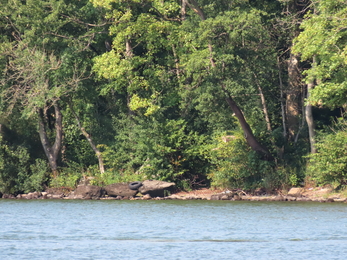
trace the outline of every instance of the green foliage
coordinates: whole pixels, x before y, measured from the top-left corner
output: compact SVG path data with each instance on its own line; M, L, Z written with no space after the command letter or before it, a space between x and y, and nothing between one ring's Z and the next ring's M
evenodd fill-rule
M40 191L44 190L49 181L50 177L48 171L47 163L41 159L36 159L34 164L31 163L29 149L22 145L9 145L7 142L3 141L0 134L0 192L7 193L16 194L25 192Z
M123 171L122 171L109 170L102 174L100 174L94 175L94 179L91 180L91 184L96 185L102 186L111 184L116 183L129 182L138 181L142 181L147 179L146 175L142 173L137 172Z
M246 144L241 131L236 131L231 135L225 135L219 136L214 148L210 149L209 160L215 167L208 175L211 180L212 186L227 188L239 188L247 190L253 190L259 187L264 187L270 190L280 187L274 178L274 165L270 162L265 161L260 159L257 153L251 150Z
M314 4L314 11L308 14L305 20L301 25L303 30L297 38L295 42L295 52L300 53L303 61L312 61L314 58L316 65L306 71L306 81L308 82L312 79L316 80L317 86L312 90L312 94L310 101L314 104L322 104L331 107L337 107L345 104L345 98L347 91L346 79L347 75L346 71L347 63L346 55L347 51L346 45L347 41L347 33L345 29L347 25L347 21L341 17L346 17L347 13L347 7L345 1L341 0L331 0L327 1L319 1Z
M292 1L251 1L243 0L189 1L184 10L181 5L185 1L139 0L83 0L77 1L55 0L39 1L3 0L0 12L0 123L4 122L22 137L10 136L0 142L0 191L14 193L42 190L45 186L74 188L83 175L95 177L92 182L99 185L148 179L174 181L179 187L187 189L200 185L234 188L252 189L263 187L269 190L300 184L305 179L304 168L308 146L307 131L303 128L298 139L290 143L283 137L281 99L290 75L281 75L281 90L278 78L280 61L287 59L299 19L308 11ZM296 53L300 53L303 61L310 61L315 57L317 65L305 71L308 80L314 78L317 84L309 101L333 107L344 105L347 91L346 74L346 3L342 0L312 2L315 9L308 13L294 47ZM319 153L310 158L310 174L321 184L335 182L344 184L344 149L337 143L345 141L344 129L334 134L326 134L318 142ZM58 100L63 116L63 137L60 158L60 175L52 180L48 174L37 130L37 112L40 108L44 113L49 142L54 143L54 120L51 105ZM249 148L240 130L232 131L233 138L228 142L223 142L220 137L231 135L227 130L239 128L239 121L224 98L230 95L241 110L258 141L268 146L273 154L279 154L275 164L265 161ZM85 136L89 136L102 152L106 170L101 176L98 171L97 158ZM267 128L260 91L264 94L269 118L273 131Z
M330 184L334 186L334 188L339 188L347 185L347 149L346 145L347 139L347 129L345 121L344 123L338 125L339 130L335 132L325 133L321 135L316 144L318 152L316 154L312 154L308 156L309 162L307 169L308 175L320 185Z
M0 134L0 171L0 192L4 193L8 193L15 194L24 191L24 186L23 188L24 183L30 175L29 166L30 168L30 156L27 148L21 145L17 146L12 146L8 144L2 140L2 136Z
M26 193L36 191L44 191L46 187L47 187L50 180L50 171L49 169L46 161L42 159L36 159L34 164L30 165L30 170L31 174L23 183L23 189L24 193Z
M153 118L138 118L136 123L133 121L129 122L125 122L124 130L116 138L116 142L114 147L102 146L104 159L107 167L111 172L112 178L125 179L155 179L159 180L172 181L179 183L195 175L198 179L204 175L203 158L200 154L199 148L203 142L204 137L192 132L188 132L186 124L183 120L166 120L157 121Z
M72 163L67 167L61 168L60 171L59 175L54 178L51 179L50 183L50 187L55 188L59 188L61 187L66 188L71 190L75 189L78 183L82 177L84 172L82 168L77 164Z

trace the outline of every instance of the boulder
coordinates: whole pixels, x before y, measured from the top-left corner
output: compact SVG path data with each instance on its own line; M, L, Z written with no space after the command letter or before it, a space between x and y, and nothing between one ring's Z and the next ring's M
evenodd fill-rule
M210 200L235 200L235 197L238 201L239 199L239 198L238 194L230 192L222 192L224 193L220 193L211 195Z
M105 192L106 190L107 195L115 197L119 196L126 197L134 197L138 192L138 190L131 190L129 187L129 183L113 183L115 184L111 184L104 187Z
M220 199L223 200L230 200L231 198L232 197L227 194L222 194L224 195L221 195Z
M41 192L39 192L35 191L37 192L32 192L28 193L25 197L27 199L37 199L41 197Z
M42 192L42 199L47 199L48 192L47 194L47 192Z
M65 194L47 194L47 199L61 199L65 198L64 195Z
M47 195L51 195L50 196L47 197L51 197L52 194L53 195L58 196L58 195L62 197L70 195L70 194L72 190L72 188L65 187L62 187L58 188L49 188L45 191Z
M93 185L78 185L75 191L70 194L69 198L72 199L101 199L99 198L103 195L103 191L101 187Z
M288 192L287 196L296 197L300 197L302 194L304 190L303 188L291 188Z
M163 181L153 180L145 180L142 184L142 185L138 190L140 193L144 195L149 194L152 198L155 197L162 197L170 195L170 193L172 193L174 189L175 184L173 183Z
M3 194L2 197L4 199L12 199L17 198L12 194Z
M286 198L280 195L276 196L273 198L273 201L286 201Z
M236 194L233 196L233 200L238 201L242 200L242 197L240 195Z

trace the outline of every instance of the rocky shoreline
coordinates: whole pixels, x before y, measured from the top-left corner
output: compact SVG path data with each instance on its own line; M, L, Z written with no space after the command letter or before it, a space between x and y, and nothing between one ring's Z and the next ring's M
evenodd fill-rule
M292 188L284 194L278 194L274 195L264 193L260 194L248 194L241 190L226 191L205 189L186 192L181 191L177 192L172 191L173 183L169 183L157 181L145 182L143 186L141 183L142 188L134 190L129 189L129 183L118 183L109 185L105 187L100 187L87 184L80 184L73 192L66 189L49 189L44 192L34 192L26 194L19 194L16 196L9 194L3 194L1 199L62 199L105 200L213 200L236 201L277 201L318 202L336 202L347 203L347 197L340 193L333 193L332 189L324 188ZM142 190L141 194L138 190Z
M347 203L347 196L343 194L339 193L333 193L333 190L329 188L295 188L295 187L286 192L279 194L266 194L263 190L257 194L248 194L242 190L224 191L219 191L205 190L205 192L194 191L190 192L180 192L180 193L171 195L166 199L172 199L193 200L197 199L210 200L243 201L281 201L314 202L338 202Z

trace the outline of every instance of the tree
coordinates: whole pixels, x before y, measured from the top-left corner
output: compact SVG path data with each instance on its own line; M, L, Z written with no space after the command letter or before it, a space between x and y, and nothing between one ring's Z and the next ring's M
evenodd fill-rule
M202 90L202 84L218 84L220 88L216 91L223 97L236 116L245 134L246 139L252 149L262 154L269 159L271 154L255 137L240 108L232 96L232 85L242 88L246 81L254 81L254 72L250 64L258 59L247 60L246 54L255 56L270 51L260 47L266 42L265 29L261 23L262 12L246 7L239 8L237 4L231 12L229 2L222 1L211 5L216 9L210 19L196 1L183 1L181 7L175 2L149 1L142 5L134 1L94 1L95 4L109 8L115 21L110 30L113 37L113 50L96 59L95 68L99 75L115 81L115 85L118 91L122 90L127 92L131 99L135 97L155 96L152 100L156 99L158 92L163 93L164 86L163 77L158 75L168 75L169 84L177 88L178 82L184 80L188 82L194 79L179 91L197 84ZM242 70L241 66L245 66L249 74L244 76L245 80L237 80L236 75ZM200 21L194 16L188 15L188 7L194 12L198 14ZM261 40L256 42L256 37L250 34L257 33ZM229 10L217 15L225 6ZM254 84L253 88L258 92L259 88ZM168 69L175 71L175 76Z
M57 175L57 162L62 144L63 131L62 126L62 109L66 100L71 100L71 94L81 88L83 80L90 76L91 60L93 53L100 53L98 42L95 40L104 33L104 28L108 22L98 23L98 11L87 1L80 1L71 5L59 0L43 1L31 1L23 2L14 0L5 4L1 14L1 22L5 25L1 27L6 33L2 40L3 41L1 57L6 61L2 82L3 89L2 94L4 100L8 105L7 110L9 114L14 106L19 106L24 118L37 118L39 122L39 131L43 147L54 175ZM48 132L49 128L55 129L54 145L52 144ZM99 153L98 159L101 164L100 171L103 172L102 159ZM97 146L89 139L94 152ZM80 127L83 134L88 134L84 128Z
M39 133L43 148L47 157L54 176L57 176L57 161L61 146L62 136L62 117L59 105L59 97L64 94L63 86L58 83L52 84L53 79L62 64L52 55L49 57L45 54L37 50L25 47L8 52L9 57L2 83L5 88L2 94L8 107L7 113L11 113L14 107L20 104L22 105L22 112L25 117L29 118L37 116L39 123ZM55 140L53 145L51 145L48 136L45 125L45 119L54 118ZM50 115L48 111L51 107L54 112L54 116Z
M346 103L345 98L347 89L346 78L346 67L347 63L346 56L347 50L346 46L347 40L347 33L345 29L347 25L346 17L347 13L347 7L345 1L339 0L331 0L327 1L319 1L314 3L314 7L315 11L308 14L301 26L303 30L297 38L295 44L295 51L301 54L301 60L310 62L315 65L305 71L306 83L313 79L316 86L312 89L310 97L308 101L310 104L327 106L332 108L341 106Z
M333 1L321 1L314 3L313 11L307 15L301 26L303 30L296 39L295 44L295 52L301 54L301 60L310 62L311 67L305 71L307 88L307 95L306 116L309 129L311 148L311 153L316 153L315 142L315 134L312 113L312 106L325 106L333 108L345 105L345 96L347 92L345 76L347 76L346 71L346 45L347 41L345 29L347 24L344 18L347 13L347 8L344 1Z
M242 94L258 96L258 90L262 94L262 90L257 79L261 72L254 69L259 66L263 68L262 62L267 61L269 66L273 57L270 48L270 40L262 20L266 16L265 12L256 9L246 4L231 4L228 2L219 3L219 9L223 6L225 11L219 11L216 4L214 4L210 16L194 1L187 2L187 4L200 18L200 22L192 19L185 23L191 23L188 32L191 37L187 43L191 48L188 53L184 58L187 65L187 76L198 80L191 85L197 84L202 88L208 89L213 85L217 85L214 89L215 94L219 93L220 97L224 97L231 110L235 115L243 131L248 145L255 151L261 154L268 159L272 159L272 156L267 148L258 141L245 118L244 114L233 96L236 96L242 92ZM263 105L266 103L263 95L259 95L263 97ZM265 108L265 116L268 116Z

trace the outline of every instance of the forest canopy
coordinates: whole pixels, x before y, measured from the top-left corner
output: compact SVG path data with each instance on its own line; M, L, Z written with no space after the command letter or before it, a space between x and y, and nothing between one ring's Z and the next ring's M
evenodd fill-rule
M227 1L183 0L82 0L78 1L56 0L0 0L0 193L15 194L45 189L49 187L75 187L82 176L92 176L95 185L154 179L175 182L180 189L210 187L251 190L262 188L271 191L312 183L342 189L347 183L347 127L344 117L347 89L347 3L342 0L278 0L261 2L246 0Z

